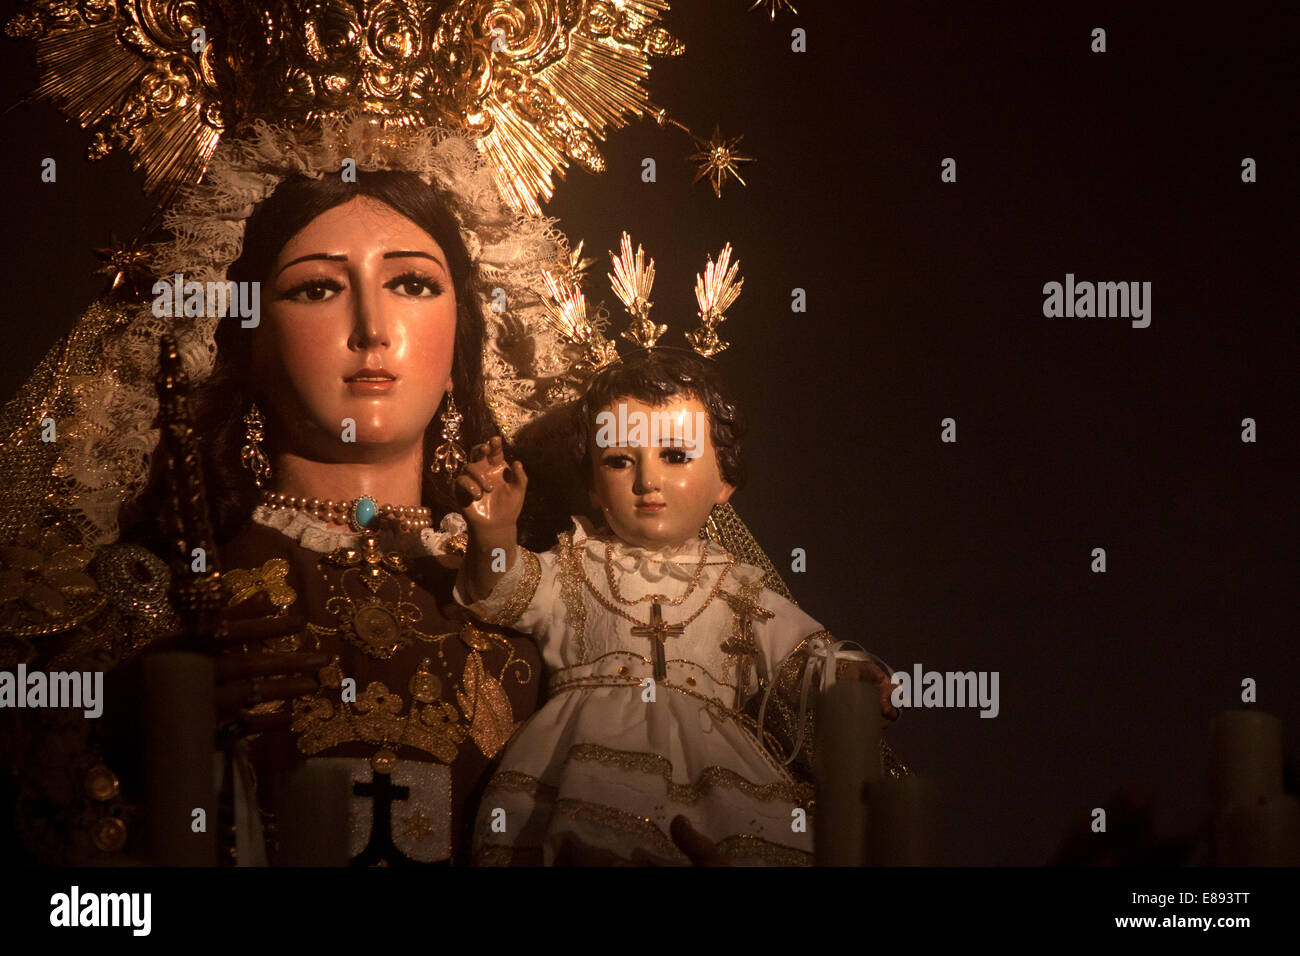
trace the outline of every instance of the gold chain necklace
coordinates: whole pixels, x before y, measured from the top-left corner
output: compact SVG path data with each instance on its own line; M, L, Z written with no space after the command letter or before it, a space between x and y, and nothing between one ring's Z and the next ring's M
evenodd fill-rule
M700 560L694 573L693 579L685 592L676 599L668 600L666 595L658 594L649 594L635 600L628 600L621 595L614 576L613 559L613 542L607 542L605 548L605 561L607 578L611 593L618 602L632 606L647 601L675 606L681 605L694 591L698 586L709 554L709 543L706 538Z
M650 621L643 622L620 608L600 593L587 574L583 565L581 552L573 547L573 558L576 562L584 583L602 606L633 624L632 632L633 636L648 637L651 642L654 679L661 681L666 679L666 665L664 649L666 637L682 635L686 627L702 614L716 598L727 575L736 562L736 557L727 552L727 561L709 595L695 612L683 621L670 625L663 621L660 602L653 602Z

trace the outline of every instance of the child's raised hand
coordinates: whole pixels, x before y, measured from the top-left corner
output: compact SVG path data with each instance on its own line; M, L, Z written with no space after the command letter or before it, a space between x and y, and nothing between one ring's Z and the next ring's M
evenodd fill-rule
M836 679L860 680L879 684L880 693L881 717L889 721L897 720L902 715L892 701L892 694L895 686L887 675L871 661L841 660L836 662Z
M489 532L514 527L521 512L528 478L520 461L507 466L501 436L495 436L488 442L474 446L470 451L469 459L456 480L457 495L462 505L462 511L472 531Z

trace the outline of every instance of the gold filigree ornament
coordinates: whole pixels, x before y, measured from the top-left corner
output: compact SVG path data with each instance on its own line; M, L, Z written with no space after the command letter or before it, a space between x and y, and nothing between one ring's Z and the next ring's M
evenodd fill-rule
M382 660L388 660L402 648L410 645L417 635L413 628L424 616L417 603L403 597L401 580L396 576L406 572L406 563L399 553L381 551L374 535L365 535L360 548L348 547L338 549L321 560L342 569L338 586L330 584L331 595L326 602L326 608L338 621L336 632L370 656Z
M6 25L8 35L36 40L41 79L35 97L49 99L87 128L97 127L90 153L95 159L124 146L145 173L147 191L169 198L178 186L198 181L227 129L238 134L257 118L305 129L360 107L383 130L442 125L471 138L495 172L501 195L516 209L539 213L538 197L551 198L554 178L572 163L596 174L606 167L596 145L607 129L656 112L644 86L653 60L681 55L685 46L661 26L668 0L288 0L259 5L235 0L34 0Z
M105 606L106 601L95 580L86 570L95 555L87 549L68 544L65 537L54 527L12 545L0 547L0 633L19 639L65 632L91 619ZM13 654L24 649L16 644L8 653Z
M452 764L459 752L459 745L468 737L460 714L451 703L432 696L433 684L414 685L422 673L438 681L428 670L428 661L423 662L413 681L412 702L408 708L402 696L392 691L382 682L371 682L352 704L342 700L340 694L343 677L338 658L320 671L321 686L315 695L296 698L293 702L291 725L299 751L308 757L347 743L361 742L378 746L371 758L372 769L380 773L391 773L397 762L396 750L404 746L426 753L442 763Z

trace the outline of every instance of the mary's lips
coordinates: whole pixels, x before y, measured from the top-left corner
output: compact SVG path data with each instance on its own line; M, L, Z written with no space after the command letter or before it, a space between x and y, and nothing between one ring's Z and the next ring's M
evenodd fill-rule
M345 382L364 381L394 381L398 377L382 368L364 368L358 370L344 379Z

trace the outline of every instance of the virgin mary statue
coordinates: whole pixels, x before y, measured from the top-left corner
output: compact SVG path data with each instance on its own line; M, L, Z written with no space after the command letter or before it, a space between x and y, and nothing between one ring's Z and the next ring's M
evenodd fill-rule
M306 767L347 777L342 863L465 863L479 794L510 735L538 706L545 674L529 638L470 620L450 595L466 540L452 487L467 449L500 433L539 488L523 530L539 550L573 508L562 471L546 477L549 416L580 395L596 330L556 321L555 289L580 286L585 262L539 205L570 162L600 172L597 138L630 117L656 113L643 86L652 59L683 50L661 24L666 0L435 0L249 4L233 0L37 0L6 25L9 35L35 40L43 96L95 131L92 152L128 148L163 211L160 228L114 251L114 290L89 306L4 408L0 424L0 665L27 706L0 709L0 762L7 766L0 807L13 820L14 858L51 863L178 862L167 826L191 833L190 821L161 823L194 769L159 758L194 715L166 709L208 700L217 717L198 729L225 758L216 777L211 863L291 862L290 821L276 817ZM793 739L803 658L776 675L765 727L774 748ZM719 507L705 532L766 573L765 584L789 593L730 506ZM52 689L103 676L102 713L60 705ZM807 778L812 749L805 746L791 770ZM885 748L887 768L907 772Z

